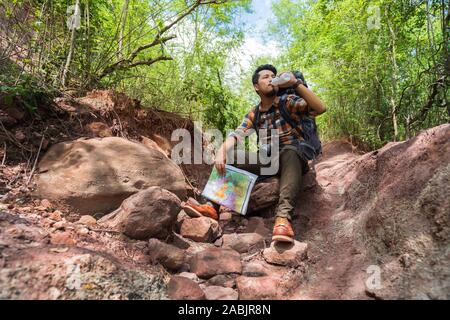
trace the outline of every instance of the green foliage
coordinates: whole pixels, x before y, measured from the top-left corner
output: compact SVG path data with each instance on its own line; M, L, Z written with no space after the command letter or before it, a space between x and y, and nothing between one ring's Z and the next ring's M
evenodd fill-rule
M81 27L71 32L66 23L73 11L67 11L69 6L75 5L76 0L17 0L13 2L0 2L0 15L5 15L6 37L13 45L0 52L0 61L12 59L13 64L17 62L19 69L19 76L7 76L5 81L17 84L16 93L27 96L26 91L36 86L27 85L26 74L48 87L58 89L73 89L81 91L97 88L115 88L143 101L144 105L181 113L206 122L208 126L213 126L224 130L237 124L237 117L234 110L242 102L222 81L228 52L240 44L243 37L241 27L234 24L234 18L239 12L249 9L250 0L228 1L213 3L206 1L163 0L79 0L81 16ZM173 36L177 37L156 45L150 45L156 40ZM164 56L172 60L150 63L151 59ZM25 48L26 55L18 56L16 52ZM32 107L32 98L24 100ZM23 37L19 36L24 31L31 31ZM11 87L6 99L13 94Z
M450 107L448 101L448 73L445 69L445 61L448 57L442 26L445 18L441 11L448 15L448 8L442 8L443 2L429 1L428 15L425 2L384 0L364 1L345 0L339 1L328 0L308 1L279 0L273 7L278 23L274 32L285 35L286 51L283 58L291 69L302 69L314 90L327 103L328 111L319 121L324 136L328 139L345 136L355 138L373 149L389 141L405 139L422 129L448 122L450 118ZM433 96L432 86L439 82L437 93ZM430 102L433 107L428 110L424 107Z
M7 108L19 105L31 114L35 113L40 103L48 102L48 100L55 96L56 92L53 90L45 86L36 78L28 74L22 74L16 65L4 63L0 68L0 106Z
M180 113L224 131L236 127L244 114L258 99L251 83L251 74L258 64L273 63L280 70L301 70L314 91L325 101L329 111L318 118L323 138L349 137L368 148L376 148L389 141L401 140L412 136L420 130L450 121L450 106L448 101L449 63L448 31L449 9L446 1L372 0L274 0L272 9L278 21L268 28L285 50L278 59L262 56L254 60L250 68L238 77L241 83L230 83L227 77L231 53L243 43L245 27L236 22L237 15L250 9L250 0L224 1L146 0L79 0L81 15L81 28L72 31L67 28L68 6L76 4L77 0L26 0L0 1L1 37L7 40L0 43L0 65L17 65L10 70L0 69L0 81L5 102L21 95L31 112L36 106L35 96L58 89L89 90L95 88L113 88L141 100L143 105Z

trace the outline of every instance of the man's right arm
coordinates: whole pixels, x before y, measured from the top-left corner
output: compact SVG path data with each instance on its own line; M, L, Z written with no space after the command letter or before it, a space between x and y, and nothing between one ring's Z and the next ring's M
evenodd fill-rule
M232 148L234 148L234 145L236 140L235 136L229 136L221 146L217 152L215 159L215 166L220 175L224 176L225 172L225 166L227 158L227 155Z
M254 130L253 129L254 110L253 110L246 114L241 124L232 134L228 136L224 143L221 146L217 152L215 158L215 166L220 175L225 175L225 166L227 159L227 155L232 148L234 148L235 143L237 140L241 141L251 134Z

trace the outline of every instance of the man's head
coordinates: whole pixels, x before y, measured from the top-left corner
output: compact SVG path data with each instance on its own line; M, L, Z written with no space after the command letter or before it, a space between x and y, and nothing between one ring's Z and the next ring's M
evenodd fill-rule
M276 77L277 71L275 67L269 64L265 64L258 67L255 71L252 77L252 81L255 89L257 93L261 96L266 96L271 97L276 95L278 89L271 85L270 83L273 78Z

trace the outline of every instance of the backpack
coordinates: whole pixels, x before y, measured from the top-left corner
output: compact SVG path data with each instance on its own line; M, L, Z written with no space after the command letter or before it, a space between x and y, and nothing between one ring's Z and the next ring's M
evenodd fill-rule
M306 161L315 159L322 151L322 145L318 134L316 122L314 118L306 117L302 117L300 121L296 122L290 115L285 106L287 96L291 93L292 89L288 88L286 89L282 89L281 95L278 106L280 111L280 115L304 140L299 142L298 149L299 147ZM257 135L257 144L259 147L259 137L258 128L260 116L259 109L259 105L255 107L255 111L253 125ZM297 79L301 79L305 84L307 86L302 74L297 71L293 72ZM301 127L301 130L298 128Z

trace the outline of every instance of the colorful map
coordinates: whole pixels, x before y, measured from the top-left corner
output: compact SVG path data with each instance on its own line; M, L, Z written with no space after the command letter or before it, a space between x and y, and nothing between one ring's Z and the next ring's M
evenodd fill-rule
M229 165L226 165L226 175L221 177L215 167L214 167L207 183L203 191L202 195L212 201L243 215L246 214L249 198L258 175L256 175Z

